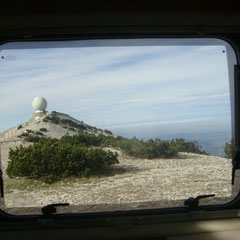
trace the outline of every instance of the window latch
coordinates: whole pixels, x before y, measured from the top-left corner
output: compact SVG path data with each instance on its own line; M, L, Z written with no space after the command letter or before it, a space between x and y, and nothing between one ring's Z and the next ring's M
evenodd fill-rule
M56 213L56 207L64 206L68 206L71 204L67 203L59 203L57 204L51 204L44 206L41 210L43 214L43 216L47 218L52 216L53 213Z
M199 205L199 200L202 199L212 197L216 196L214 195L216 194L212 194L208 195L200 195L195 198L191 197L188 199L184 201L184 205L187 206L189 206L191 208L197 208Z

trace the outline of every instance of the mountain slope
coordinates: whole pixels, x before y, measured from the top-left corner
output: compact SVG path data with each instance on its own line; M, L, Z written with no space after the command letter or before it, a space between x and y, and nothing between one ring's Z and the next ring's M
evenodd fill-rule
M81 133L89 133L97 135L101 134L108 135L113 135L110 131L99 129L84 123L84 122L77 120L66 114L54 111L52 112L47 112L35 113L30 120L18 126L9 129L2 134L1 139L3 141L19 140L24 137L31 136L43 136L55 138L60 138L66 135L72 136Z

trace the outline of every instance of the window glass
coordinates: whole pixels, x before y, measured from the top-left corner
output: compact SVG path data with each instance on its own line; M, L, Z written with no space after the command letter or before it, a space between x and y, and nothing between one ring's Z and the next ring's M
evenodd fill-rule
M215 197L201 200L200 204L220 204L228 202L236 196L232 193L231 178L231 91L230 84L233 80L233 68L236 61L232 47L224 41L217 39L122 39L118 40L91 40L52 42L29 42L7 43L0 47L0 105L1 117L0 121L1 165L4 183L4 200L1 207L11 213L22 214L39 212L40 207L53 203L70 203L70 207L64 207L66 212L87 212L142 209L184 206L184 200L201 195L215 194Z

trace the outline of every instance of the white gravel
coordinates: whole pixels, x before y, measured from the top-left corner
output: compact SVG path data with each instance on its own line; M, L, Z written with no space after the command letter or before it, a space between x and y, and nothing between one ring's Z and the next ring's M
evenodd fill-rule
M152 159L154 160L132 158L124 155L120 155L120 163L115 166L117 174L110 176L104 176L97 178L91 179L84 184L78 181L74 182L63 181L57 188L52 187L29 190L17 190L12 189L11 193L6 194L5 199L5 203L7 207L26 207L43 206L52 203L67 202L73 205L117 204L130 204L143 203L149 203L149 208L153 202L159 202L160 206L162 201L170 201L169 206L171 206L173 200L179 200L183 204L182 200L194 196L205 194L216 194L215 200L207 200L213 203L221 201L222 197L226 198L231 196L231 162L230 160L217 157L201 155L189 153L180 153L179 158L173 159Z
M183 200L193 196L205 194L215 194L217 197L201 201L209 204L226 202L227 199L233 198L231 184L231 160L213 156L200 155L189 153L179 153L178 157L174 159L139 159L123 155L119 150L119 157L120 163L114 166L115 175L95 177L84 181L77 179L70 182L64 181L60 184L47 187L43 185L37 188L27 188L23 190L19 190L13 187L10 189L6 189L5 200L5 204L6 208L43 206L52 203L67 202L73 205L81 206L82 211L99 211L109 209L109 204L113 205L112 209L128 209L181 206L183 205ZM76 132L62 126L48 122L43 122L42 117L34 118L23 124L21 129L12 128L0 135L1 162L4 175L4 180L8 181L5 171L8 160L8 152L10 147L14 148L22 144L29 144L16 137L21 133L26 132L26 128L37 132L40 128L45 128L49 130L45 133L48 136L59 138L66 134L71 135L77 134ZM58 117L80 122L65 114L57 113Z

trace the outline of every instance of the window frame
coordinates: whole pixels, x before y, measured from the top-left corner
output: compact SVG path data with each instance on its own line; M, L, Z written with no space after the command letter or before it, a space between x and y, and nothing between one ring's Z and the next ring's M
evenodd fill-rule
M106 212L62 214L58 213L51 216L52 219L59 220L71 220L78 219L83 221L88 220L94 223L94 219L97 220L111 218L122 218L129 217L133 219L146 216L155 216L158 223L159 221L158 217L164 219L168 218L168 221L175 221L176 214L183 214L188 220L193 218L189 217L189 213L196 212L204 212L203 216L198 216L197 219L211 219L213 215L219 214L221 211L230 210L230 216L236 216L236 212L240 205L240 190L235 199L225 204L200 206L195 209L188 207L179 207L155 209L133 210L124 211ZM12 42L52 41L75 40L104 39L125 39L148 38L200 38L198 39L207 38L215 38L223 40L232 46L236 56L237 64L239 66L240 52L240 44L232 35L222 34L204 34L204 37L201 33L191 34L168 34L150 33L142 32L144 33L132 34L113 33L109 34L100 33L94 34L82 34L76 33L68 35L68 34L51 35L50 33L37 35L31 35L27 38L14 38L0 39L0 44ZM7 213L0 209L0 220L15 221L34 221L42 219L43 215L12 215ZM232 113L235 120L233 124L233 131L235 139L240 139L240 129L235 126L240 120L236 112L236 102L235 103L235 109ZM236 153L239 150L235 144L235 146ZM238 99L234 100L238 101Z

